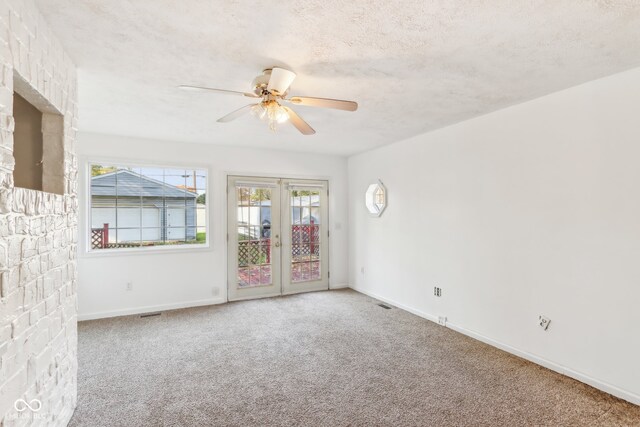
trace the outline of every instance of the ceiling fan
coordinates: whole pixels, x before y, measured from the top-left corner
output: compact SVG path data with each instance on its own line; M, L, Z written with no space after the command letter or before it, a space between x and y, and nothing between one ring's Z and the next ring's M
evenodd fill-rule
M288 104L337 109L347 111L356 111L358 106L357 102L324 98L295 96L287 97L290 86L297 75L293 72L282 68L274 67L264 70L262 75L256 77L253 81L253 92L243 92L197 86L185 85L178 86L182 89L188 90L207 91L226 94L234 94L251 98L261 99L256 103L249 104L226 115L216 121L223 123L229 122L249 112L261 119L267 121L270 129L276 131L278 124L289 121L304 135L313 135L316 131L290 108L281 104L283 102Z

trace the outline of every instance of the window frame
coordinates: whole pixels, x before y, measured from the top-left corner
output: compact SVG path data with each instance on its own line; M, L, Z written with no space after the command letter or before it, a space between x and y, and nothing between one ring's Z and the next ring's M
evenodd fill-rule
M210 168L205 165L194 163L178 163L152 162L136 160L92 157L83 160L84 179L82 184L86 196L84 206L83 240L84 246L83 255L91 257L96 256L141 255L153 253L173 253L198 252L212 250L212 240L210 214L210 204L213 196L209 194L212 187L210 182L211 176ZM91 248L92 213L91 168L93 164L99 164L127 168L144 168L197 170L205 171L207 175L204 181L206 198L205 203L205 219L206 239L204 243L196 244L170 245L163 245L143 247L100 249Z

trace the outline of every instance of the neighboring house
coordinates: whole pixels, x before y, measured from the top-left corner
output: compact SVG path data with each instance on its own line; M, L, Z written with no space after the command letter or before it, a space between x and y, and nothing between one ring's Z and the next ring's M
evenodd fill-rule
M312 224L310 223L319 224L321 219L319 216L320 195L312 195L310 196L299 196L291 198L292 216L292 224Z
M145 241L192 240L196 238L196 202L197 194L127 170L118 171L92 177L91 184L91 228L103 228L104 224L108 224L110 241L119 243Z
M249 226L246 237L253 239L258 238L260 231L256 228L262 225L263 229L262 233L262 237L269 237L269 232L264 230L270 229L271 221L271 200L264 200L260 202L256 202L250 207L246 206L238 207L238 226ZM319 224L321 219L319 216L320 195L313 195L311 196L299 196L291 198L291 205L292 225Z

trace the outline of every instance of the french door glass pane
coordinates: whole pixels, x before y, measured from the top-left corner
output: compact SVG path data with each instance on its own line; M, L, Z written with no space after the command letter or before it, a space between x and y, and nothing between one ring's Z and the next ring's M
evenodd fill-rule
M290 190L290 203L292 223L291 228L292 243L291 248L291 281L295 283L308 281L321 280L320 258L321 258L320 224L321 220L320 213L320 190L310 189L308 190Z
M270 231L271 223L271 189L256 187L238 187L236 191L237 199L237 217L238 231L237 235L238 249L238 262L237 277L238 288L265 286L272 284Z

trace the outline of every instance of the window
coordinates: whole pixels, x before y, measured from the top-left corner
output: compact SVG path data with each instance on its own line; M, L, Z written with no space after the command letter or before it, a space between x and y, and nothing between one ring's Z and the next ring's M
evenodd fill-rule
M368 188L365 194L365 203L370 215L377 217L381 215L384 210L386 206L386 190L381 181L375 184L371 184Z
M122 248L144 248L160 246L169 247L205 245L207 241L207 231L206 227L207 171L199 169L141 167L92 163L90 167L90 192L91 196L90 219L90 247L92 251Z

